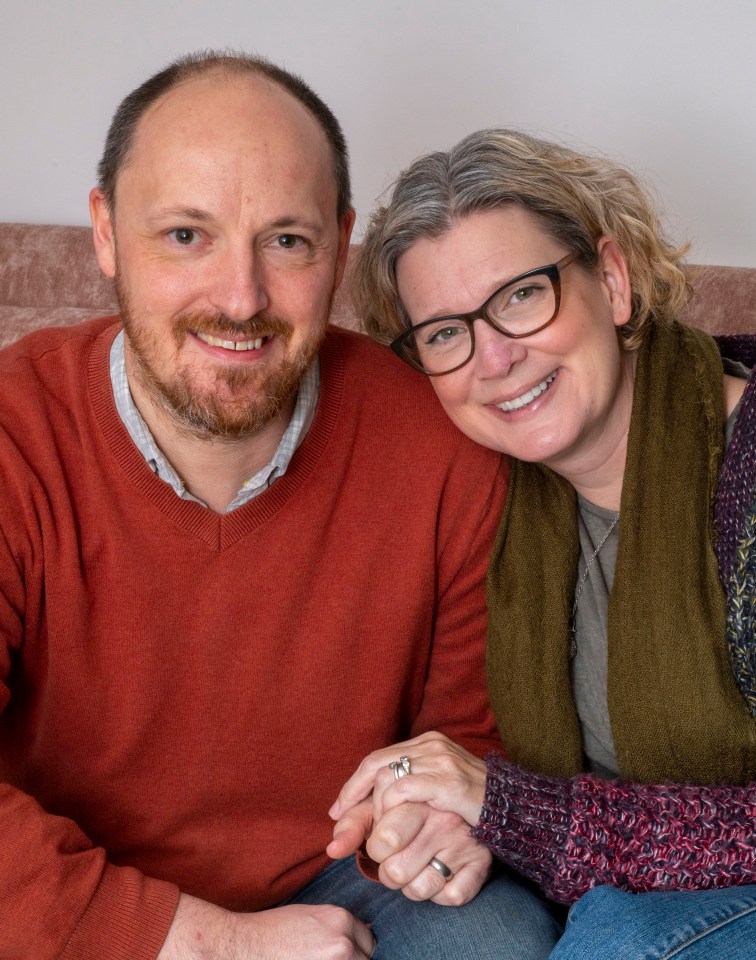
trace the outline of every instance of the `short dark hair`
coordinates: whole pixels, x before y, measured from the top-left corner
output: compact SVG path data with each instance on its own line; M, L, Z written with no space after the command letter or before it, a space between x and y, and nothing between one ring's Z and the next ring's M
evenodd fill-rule
M331 110L301 77L278 66L261 56L233 51L204 50L188 54L178 58L162 70L148 79L124 98L115 112L108 131L102 156L97 169L99 186L110 209L114 210L115 190L118 176L129 159L137 126L147 109L169 90L185 80L214 72L233 74L250 74L263 77L290 93L308 110L321 127L331 148L337 192L337 215L340 220L351 205L351 191L347 145L341 126Z

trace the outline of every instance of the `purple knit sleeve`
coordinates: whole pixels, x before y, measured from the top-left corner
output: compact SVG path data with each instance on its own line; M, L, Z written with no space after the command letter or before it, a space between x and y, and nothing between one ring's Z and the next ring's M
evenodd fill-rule
M511 868L537 883L548 897L560 903L572 903L591 887L605 884L634 892L681 889L690 890L756 883L756 783L745 787L637 784L602 780L587 774L564 780L526 772L496 754L487 758L488 777L482 817L471 833Z

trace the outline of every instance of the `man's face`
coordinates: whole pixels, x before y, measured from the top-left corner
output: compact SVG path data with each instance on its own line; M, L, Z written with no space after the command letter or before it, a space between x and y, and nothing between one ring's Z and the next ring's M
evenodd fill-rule
M353 213L337 222L335 184L329 147L320 126L292 96L261 78L214 74L181 83L150 107L138 125L131 156L117 178L114 212L108 210L99 191L92 192L91 205L98 255L103 271L115 277L126 335L126 359L130 385L138 406L149 420L150 408L168 411L175 424L203 436L248 437L292 405L298 381L322 342L333 293L343 274Z

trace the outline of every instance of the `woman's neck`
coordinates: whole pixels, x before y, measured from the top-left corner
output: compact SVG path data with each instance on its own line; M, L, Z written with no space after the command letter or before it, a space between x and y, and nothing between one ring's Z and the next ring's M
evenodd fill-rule
M579 448L561 462L549 464L552 469L570 483L580 495L592 504L608 510L619 511L626 464L628 439L632 414L636 353L623 353L623 370L612 406L603 421L595 425L594 436L584 438Z

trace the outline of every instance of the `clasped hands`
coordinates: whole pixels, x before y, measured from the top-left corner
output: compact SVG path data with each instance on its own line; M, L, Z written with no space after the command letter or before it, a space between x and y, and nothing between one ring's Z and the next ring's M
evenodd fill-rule
M469 835L469 826L477 823L485 793L486 765L440 734L430 733L369 755L346 784L329 812L335 821L334 838L326 850L333 859L349 856L365 844L369 856L379 864L379 879L389 888L400 889L411 900L431 900L444 905L462 905L474 897L489 875L492 857L488 850ZM342 908L326 905L290 905L253 913L234 913L182 893L175 917L157 960L200 960L220 956L237 958L253 956L273 960L306 956L314 958L340 956L362 960L371 957L376 943L370 929ZM410 773L397 779L388 764L405 756L410 758ZM453 871L450 880L428 864L434 857Z
M335 820L334 837L326 850L336 860L352 854L364 845L368 854L379 866L379 878L388 888L399 889L411 900L431 900L442 905L461 905L473 899L489 875L492 858L490 852L470 835L469 828L478 822L485 795L486 765L440 733L430 732L396 745L376 751L367 756L344 786L328 814ZM389 765L402 756L410 757L410 775L397 778ZM453 875L448 880L429 864L434 857L451 869Z

